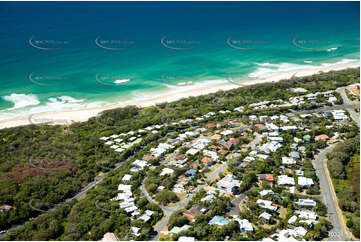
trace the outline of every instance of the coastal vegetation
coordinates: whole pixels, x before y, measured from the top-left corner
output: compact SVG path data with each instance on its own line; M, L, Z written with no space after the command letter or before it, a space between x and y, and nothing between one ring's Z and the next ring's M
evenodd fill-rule
M196 97L191 97L170 103L164 103L142 109L134 106L105 111L101 116L92 118L86 122L72 124L68 126L31 125L0 130L0 205L5 204L12 206L9 211L0 213L0 231L28 220L33 217L39 216L21 227L8 233L4 240L99 240L107 231L114 231L121 240L129 240L129 231L132 226L141 227L142 235L136 239L147 240L154 233L152 226L161 219L163 213L160 207L142 198L136 198L135 202L142 211L149 209L155 212L151 222L131 221L123 209L113 205L109 200L116 196L117 187L135 159L142 159L157 142L168 135L171 137L189 126L185 124L169 127L164 127L157 133L148 133L141 141L120 154L105 147L99 138L103 136L140 129L151 125L169 123L181 119L194 118L207 113L227 109L232 110L240 106L244 106L243 119L252 114L265 115L280 114L285 108L256 111L249 108L249 104L266 100L276 100L280 98L287 98L301 94L292 92L291 88L302 87L311 92L333 90L339 87L359 82L359 68L319 74L272 83L258 84ZM157 193L155 199L165 204L177 201L178 196L169 190L175 183L176 174L163 179L158 177L159 168L148 173L145 182L147 191L154 194L160 183L164 181L165 190ZM241 240L233 223L219 229L205 224L210 218L201 215L193 232L198 237L216 240L219 233ZM336 163L335 168L331 173L339 179L346 179L357 170L355 162L359 158L354 151L353 157L345 163L344 153L329 159ZM234 168L234 174L243 181L240 192L248 191L256 179L256 173L276 171L277 163L267 166L261 163L250 172ZM359 226L355 218L359 215L359 193L352 197L345 200L345 210L349 212L350 220L348 224L356 237ZM54 211L38 216L42 212L75 195L88 184L103 177L109 172L102 182L96 187L88 191L87 195L58 206ZM133 194L141 194L139 187L146 175L144 171L134 172L130 183ZM220 199L218 204L212 205L210 215L223 215L229 206L229 201ZM319 123L320 128L313 136L323 133L333 135L324 125L330 124L320 118ZM319 149L326 146L325 142L312 140L309 145ZM344 132L351 138L358 134L357 128L350 128ZM258 239L263 237L267 230L249 236ZM317 227L315 231L321 230L329 225L322 221ZM311 165L312 153L307 153L306 165ZM155 159L149 162L154 166L159 166L159 160ZM325 208L319 203L318 211L325 214ZM174 225L182 224L185 220L175 219ZM318 108L313 104L307 104L306 109ZM307 191L318 195L317 183L313 191ZM310 168L309 175L314 178L316 173ZM285 206L292 206L290 200L284 200ZM351 212L349 208L354 206L356 200L358 207ZM279 156L269 160L280 161ZM293 134L289 134L288 140L294 138ZM225 114L223 118L234 115ZM312 239L319 238L317 233ZM111 170L117 166L118 170Z
M327 163L332 179L337 197L338 197L339 205L346 219L346 225L352 232L355 237L360 238L360 137L356 136L338 144L332 152L327 155L328 160Z

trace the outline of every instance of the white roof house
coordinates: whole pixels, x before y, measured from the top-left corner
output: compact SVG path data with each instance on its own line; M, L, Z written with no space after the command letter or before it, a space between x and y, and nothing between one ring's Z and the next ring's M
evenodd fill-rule
M133 175L125 174L122 179L122 181L130 181L130 180L132 176Z
M124 151L126 149L121 148L117 148L116 150L115 148L115 151L120 153Z
M288 224L292 224L296 222L297 218L298 217L294 215L288 220Z
M258 154L255 156L261 159L265 160L270 156L268 155L262 154Z
M207 150L203 150L203 154L206 156L209 156L210 157L214 160L218 160L218 156L216 152Z
M303 171L299 169L300 170L295 170L295 174L298 176L303 176L304 174L304 172Z
M271 210L272 211L276 211L277 209L278 208L272 205L272 201L260 199L258 199L257 202L256 202L259 207Z
M113 146L109 146L111 147L109 148L116 149L120 146L116 145L112 145Z
M283 138L284 137L276 136L269 136L268 139L269 140L281 143L284 141Z
M269 219L273 216L272 215L266 212L264 212L259 216L260 219L271 220Z
M111 141L108 141L104 144L107 145L111 145L115 142Z
M296 164L296 160L294 158L288 157L282 157L282 164L289 165L291 165Z
M125 208L125 210L128 214L129 213L133 212L139 209L135 206L133 206Z
M176 226L171 229L173 230L170 230L171 235L172 234L176 234L182 231L188 230L188 229L192 227L189 225L183 225L182 227L178 227Z
M211 140L208 138L201 138L197 140L192 144L192 146L193 148L198 149L200 150L204 148L209 144L211 143Z
M280 128L284 131L288 131L291 130L294 131L299 129L295 126L283 126Z
M225 136L229 135L233 133L234 132L230 130L227 130L220 132L220 134Z
M255 160L255 158L250 156L248 156L244 158L243 161L246 162L251 162Z
M162 176L174 173L174 170L169 168L163 168L162 173L161 171L160 176Z
M195 155L200 152L198 151L200 150L192 148L190 149L186 152L186 154Z
M299 199L297 203L301 206L306 207L313 207L317 205L317 204L314 200L310 199Z
M249 118L251 121L257 121L258 119L258 117L254 115L250 115Z
M119 184L118 187L118 191L131 191L131 185L129 185Z
M296 233L298 237L303 237L307 234L307 230L302 227L297 227L295 228L294 229L294 230Z
M229 174L227 175L216 183L218 188L223 189L224 189L228 192L232 192L232 188L236 186L237 187L239 187L241 185L241 181L238 180L233 177L233 175Z
M251 232L253 231L253 227L251 223L246 219L237 219L236 221L238 222L240 227L240 231L241 233L244 232Z
M347 120L348 118L348 116L346 115L344 110L335 110L331 111L332 114L334 119L337 120Z
M317 216L315 212L314 211L306 210L299 210L295 211L295 214L298 214L299 219L300 218L314 221L317 220Z
M156 147L158 148L151 148L151 150L150 150L156 158L157 157L164 155L167 151L168 150L172 148L173 148L173 146L166 143L161 143Z
M262 196L261 197L265 196L269 194L273 194L275 193L271 190L263 190L258 193Z
M178 239L178 241L188 242L191 241L191 242L196 240L195 239L194 237L180 236Z
M195 137L199 135L199 133L198 132L188 131L184 133L186 134L185 135L192 137Z
M136 237L140 236L140 228L136 227L131 227L131 235L135 236Z
M143 167L146 167L150 165L148 162L141 160L135 160L133 163L133 165L135 165L143 169L145 168Z
M266 123L265 125L268 130L279 131L279 127L276 125L272 123Z
M281 175L276 178L278 178L277 183L279 185L295 185L295 182L293 177L289 177L286 175Z
M313 185L314 185L314 183L312 179L313 178L308 178L301 176L299 177L298 178L298 185L299 185L303 187L309 187Z
M212 194L208 194L208 195L201 199L201 202L210 201L211 201L216 197Z
M149 221L151 218L151 217L145 214L144 214L137 219L142 220L145 222Z

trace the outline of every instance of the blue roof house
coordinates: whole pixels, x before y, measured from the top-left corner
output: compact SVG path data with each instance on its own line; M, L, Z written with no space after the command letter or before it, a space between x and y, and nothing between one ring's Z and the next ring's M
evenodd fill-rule
M192 177L196 174L197 171L194 169L190 169L186 171L185 174L186 175Z
M216 225L223 226L228 224L229 222L228 220L222 217L218 216L214 216L209 222L208 224L211 225Z

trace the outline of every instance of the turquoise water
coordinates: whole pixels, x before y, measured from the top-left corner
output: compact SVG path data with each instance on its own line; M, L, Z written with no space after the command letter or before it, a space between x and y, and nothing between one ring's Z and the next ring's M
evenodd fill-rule
M226 80L228 76L239 77L241 81L259 77L275 71L295 70L309 66L316 66L359 59L359 23L360 15L358 2L175 2L71 2L67 3L45 2L0 2L0 74L2 78L0 82L0 119L7 119L26 114L55 110L63 110L97 106L149 97L153 95L151 91L174 91L183 83L207 86L210 80Z

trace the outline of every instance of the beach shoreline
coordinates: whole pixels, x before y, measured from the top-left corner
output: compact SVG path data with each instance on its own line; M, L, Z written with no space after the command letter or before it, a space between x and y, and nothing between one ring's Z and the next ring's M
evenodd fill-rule
M146 107L161 103L176 101L187 97L204 95L217 92L222 90L225 91L245 86L278 81L291 78L292 76L301 77L308 76L322 72L335 71L350 68L360 67L360 60L355 60L354 62L344 63L328 66L321 66L317 67L313 66L309 68L273 73L256 80L247 81L240 84L235 84L230 81L223 81L226 83L217 83L212 86L191 88L187 88L180 91L168 93L166 92L162 95L158 95L154 97L114 104L91 108L87 108L57 112L48 112L29 115L7 120L0 121L0 129L32 124L43 123L47 122L49 124L68 124L76 122L84 122L104 111L124 107L130 105L135 105L141 107Z

